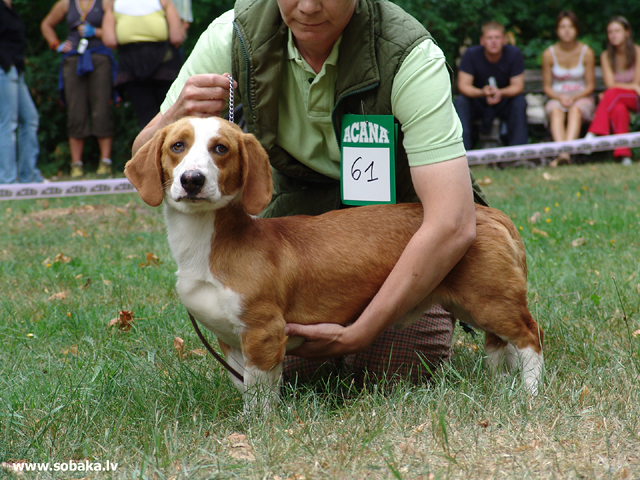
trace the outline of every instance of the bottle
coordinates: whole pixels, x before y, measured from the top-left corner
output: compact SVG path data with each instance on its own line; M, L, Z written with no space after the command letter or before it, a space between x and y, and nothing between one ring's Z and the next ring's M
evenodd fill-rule
M78 53L80 54L84 54L84 52L85 52L89 42L88 41L86 38L82 38L79 42L77 49Z

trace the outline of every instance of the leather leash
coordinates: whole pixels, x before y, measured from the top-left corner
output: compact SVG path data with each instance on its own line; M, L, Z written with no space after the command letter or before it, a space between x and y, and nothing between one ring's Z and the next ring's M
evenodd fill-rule
M199 328L195 319L189 311L187 311L188 315L199 338L208 351L212 354L217 361L224 367L234 376L243 383L244 383L243 375L238 372L227 363L224 358L215 351L203 335Z

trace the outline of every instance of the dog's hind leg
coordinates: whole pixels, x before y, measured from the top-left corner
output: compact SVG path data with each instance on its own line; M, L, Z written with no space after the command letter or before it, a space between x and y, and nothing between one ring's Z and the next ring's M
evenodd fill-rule
M486 332L485 337L485 351L487 355L486 362L495 378L502 366L509 366L506 362L506 348L508 343L493 333Z
M510 371L517 370L521 372L525 388L533 394L537 394L542 375L543 363L544 363L542 349L543 332L526 307L515 308L510 312L520 310L520 314L514 321L514 314L503 311L501 316L500 308L495 310L494 316L503 320L492 322L490 331L486 332L485 346L490 367L495 374L500 365L504 364Z

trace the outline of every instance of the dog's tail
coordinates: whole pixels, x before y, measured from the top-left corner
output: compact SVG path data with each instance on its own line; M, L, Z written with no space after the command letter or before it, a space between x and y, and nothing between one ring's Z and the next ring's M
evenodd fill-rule
M526 276L528 275L525 247L517 228L508 216L501 211L500 214L496 215L496 219L506 228L513 241L514 257Z

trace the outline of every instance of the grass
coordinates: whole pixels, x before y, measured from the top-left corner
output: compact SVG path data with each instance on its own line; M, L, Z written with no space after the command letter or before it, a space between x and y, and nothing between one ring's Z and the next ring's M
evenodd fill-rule
M0 271L0 461L58 462L81 461L120 463L116 472L14 474L0 467L0 478L307 479L592 478L640 479L640 337L632 334L640 328L640 168L600 163L555 169L474 169L493 205L508 213L520 229L528 252L530 309L545 330L546 375L540 396L531 398L520 390L519 377L493 380L484 366L482 341L456 329L453 361L431 382L420 386L377 384L360 391L346 381L331 379L320 388L286 386L277 413L267 418L242 417L242 400L214 359L194 354L181 358L174 352L174 337L184 338L186 352L202 348L174 291L175 264L168 250L161 211L146 206L134 195L1 202ZM108 325L120 310L133 311L135 320L129 332Z

